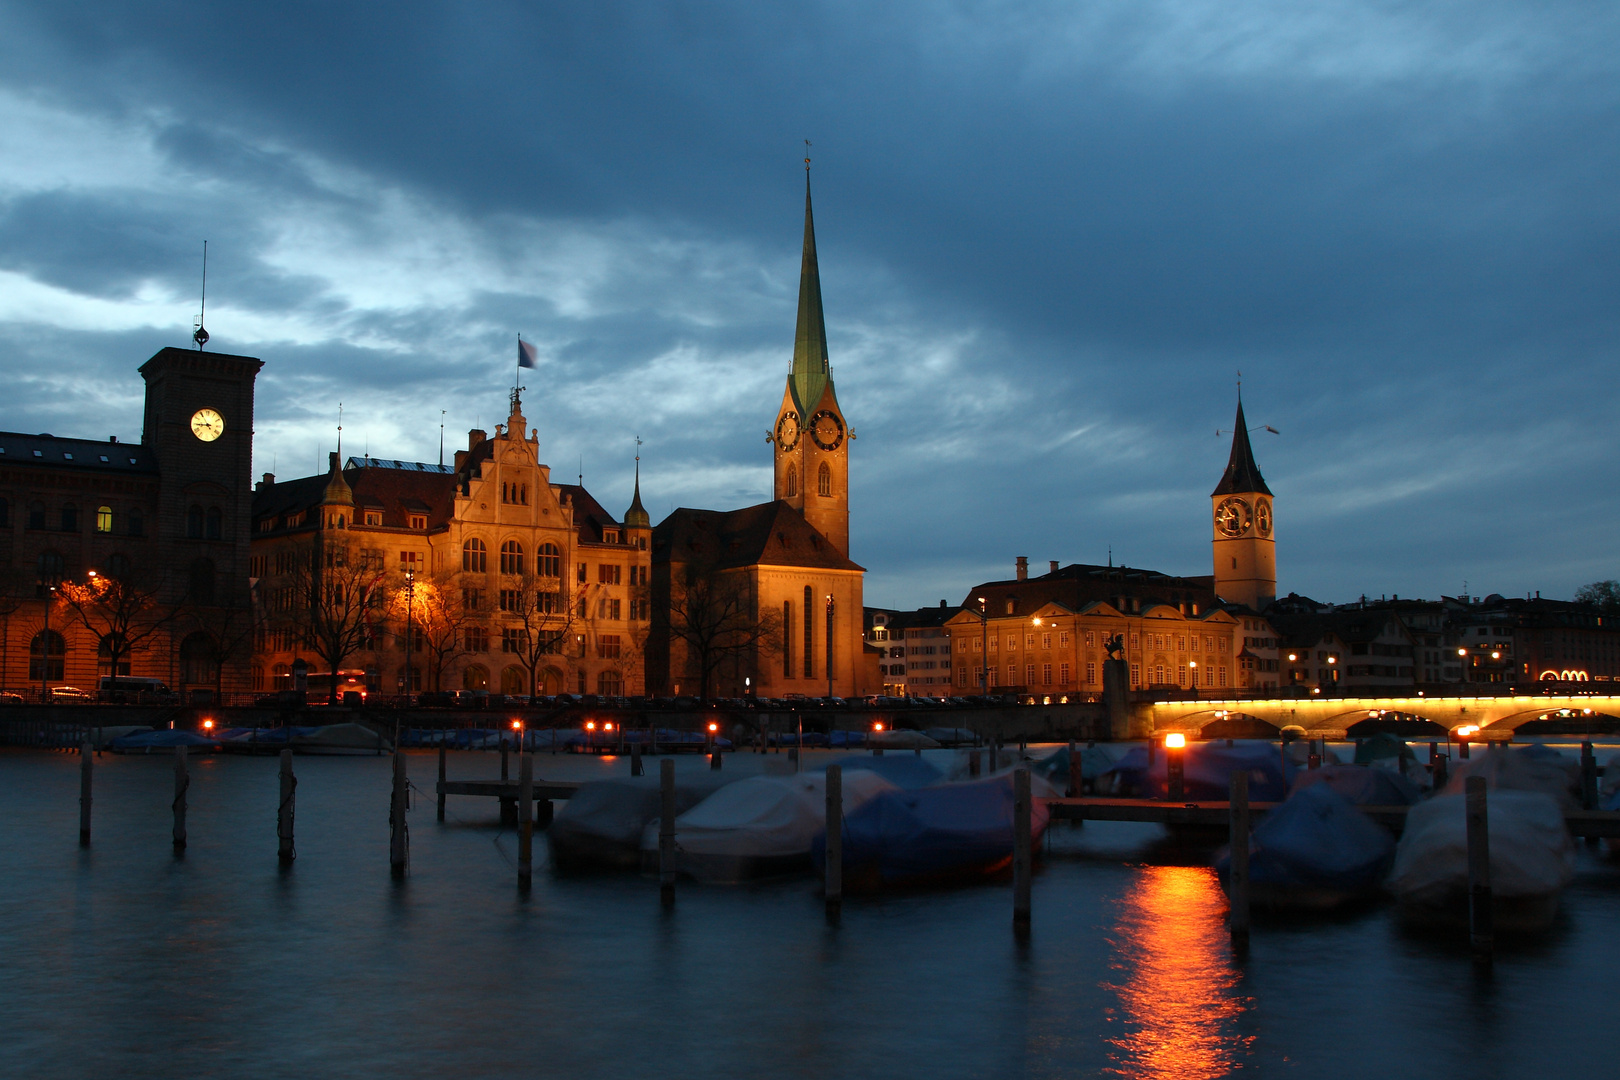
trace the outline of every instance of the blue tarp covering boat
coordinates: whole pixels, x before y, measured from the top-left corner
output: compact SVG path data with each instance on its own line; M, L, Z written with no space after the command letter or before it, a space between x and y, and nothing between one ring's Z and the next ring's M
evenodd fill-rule
M1241 769L1249 773L1249 798L1254 801L1281 801L1286 797L1294 769L1290 766L1285 777L1280 748L1270 741L1234 740L1229 744L1223 741L1189 742L1184 751L1184 798L1189 801L1229 799L1231 772ZM1145 747L1135 747L1115 764L1114 771L1121 779L1122 786L1148 798L1163 799L1167 789L1167 750L1157 746L1150 768Z
M927 787L939 782L944 778L941 770L926 759L913 754L888 756L850 756L841 758L829 764L839 764L845 773L857 770L866 770L875 773L898 788L912 790Z
M1250 869L1252 896L1258 903L1282 907L1331 907L1375 892L1395 855L1396 845L1390 834L1324 781L1299 787L1291 797L1262 817L1251 836ZM1229 851L1218 859L1217 870L1225 879L1230 867Z
M1005 773L982 780L883 793L846 815L841 836L845 883L852 888L935 883L995 873L1009 865L1013 851L1013 775ZM1033 776L1032 835L1038 844L1050 817L1042 800L1057 794L1045 781ZM825 864L825 835L818 836L812 854L818 870Z
M182 746L204 748L208 750L219 750L219 742L190 730L180 729L161 729L130 734L110 741L107 748L117 752L145 752Z
M836 749L856 748L864 746L866 742L866 731L851 731L835 730L829 734L827 746Z
M1357 806L1379 806L1412 805L1421 799L1421 790L1403 776L1390 770L1359 765L1326 765L1314 770L1302 770L1294 773L1293 790L1295 794L1311 786L1325 785Z

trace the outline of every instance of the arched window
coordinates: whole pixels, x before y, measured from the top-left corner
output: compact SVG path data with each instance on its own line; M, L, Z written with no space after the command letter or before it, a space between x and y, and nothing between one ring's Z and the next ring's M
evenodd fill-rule
M481 539L473 538L463 542L463 571L482 573L487 572L487 550Z
M832 493L832 479L830 467L826 462L821 462L818 472L818 494L823 497L830 497Z
M129 650L122 635L110 633L101 637L98 649L98 670L100 674L114 676L128 676L130 672ZM116 663L113 657L117 654Z
M188 538L199 539L203 537L204 523L204 514L202 508L194 505L188 508L186 522L186 534Z
M508 695L521 695L527 693L527 672L522 668L515 665L510 665L503 669L501 677L501 693Z
M222 511L217 507L211 507L206 511L205 522L205 538L212 540L221 539L223 531L222 524L223 518Z
M798 470L796 464L790 463L786 481L786 490L785 494L789 497L795 497L798 493Z
M188 636L182 641L180 651L181 681L186 684L210 684L216 683L218 668L213 641L205 633L197 632Z
M215 585L215 566L212 560L200 557L191 563L189 574L189 597L194 604L212 604L214 599Z
M517 540L508 540L503 543L500 550L500 573L517 575L523 573L524 565L524 555L522 546Z
M564 673L555 667L547 667L540 673L536 692L548 695L555 695L563 692L565 681Z
M144 536L144 516L143 511L137 508L130 511L127 518L128 524L128 536Z
M61 532L78 532L78 512L75 504L66 503L61 510Z
M265 676L265 672L262 666L256 665L251 668L251 689L256 692L264 691Z
M63 556L58 552L47 549L39 554L37 564L39 578L46 583L53 584L59 582L64 573L65 565Z
M617 671L611 670L604 670L597 675L597 694L604 696L620 696L623 692L623 682L621 674Z
M100 533L111 533L113 529L113 513L110 506L102 505L96 511L95 532Z
M463 688L472 691L488 690L489 673L486 668L478 664L470 664L463 671Z
M541 544L537 552L536 569L537 576L552 578L561 578L560 549L550 542Z
M29 503L28 510L28 520L27 527L32 530L44 530L46 526L46 509L44 503L39 501Z
M53 630L47 636L45 631L35 634L30 643L29 680L61 680L64 676L65 643L61 634Z
M129 559L124 553L113 553L106 559L106 576L114 580L120 580L126 577L129 571Z
M285 663L279 663L272 666L271 670L272 690L288 690L292 688L292 674L290 665Z

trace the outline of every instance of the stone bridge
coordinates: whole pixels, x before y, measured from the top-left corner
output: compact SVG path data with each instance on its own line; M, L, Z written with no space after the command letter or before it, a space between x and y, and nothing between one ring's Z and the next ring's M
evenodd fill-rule
M1547 716L1605 715L1620 718L1620 696L1535 695L1505 696L1454 696L1291 698L1268 699L1148 701L1131 704L1133 732L1141 735L1169 731L1194 732L1215 721L1228 718L1254 717L1280 728L1296 724L1314 737L1342 735L1352 724L1387 713L1428 720L1448 730L1471 724L1481 729L1479 737L1505 739L1520 725Z

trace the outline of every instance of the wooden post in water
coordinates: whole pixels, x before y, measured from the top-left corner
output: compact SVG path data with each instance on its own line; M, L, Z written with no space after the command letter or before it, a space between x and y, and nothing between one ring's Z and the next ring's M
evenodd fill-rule
M530 887L532 879L533 788L531 755L519 750L519 786L518 883L521 890L526 890Z
M437 820L441 822L445 821L445 811L446 803L445 786L447 778L447 752L442 740L438 749Z
M406 869L408 845L406 826L406 790L407 782L406 763L402 752L396 749L394 754L390 822L391 826L390 863L392 877L403 878Z
M1077 742L1071 740L1068 744L1069 764L1069 778L1066 793L1067 797L1079 797L1081 780L1080 771L1081 759Z
M503 783L507 782L509 778L508 744L507 739L503 736L500 741L500 778Z
M1469 776L1465 782L1470 943L1476 961L1489 963L1493 950L1492 892L1490 874L1487 791L1484 776Z
M969 777L976 778L981 775L981 753L978 749L974 749L969 752L968 761Z
M1597 764L1592 742L1588 739L1582 742L1581 751L1582 806L1589 810L1596 809L1598 804Z
M1184 796L1184 746L1166 745L1167 778L1166 801L1181 802Z
M177 745L174 769L174 799L172 806L174 816L173 829L173 846L176 852L184 851L187 845L186 817L187 809L187 792L189 785L189 777L187 769L187 747Z
M675 899L675 819L677 806L675 784L675 762L666 758L661 764L661 815L659 840L660 894L662 903L666 906L672 906Z
M293 769L293 757L291 749L283 749L279 756L279 804L277 821L278 857L280 862L289 863L295 860L294 818L296 779Z
M1247 770L1232 770L1230 777L1230 859L1228 884L1230 905L1229 920L1230 933L1235 942L1246 943L1250 926L1250 891L1249 870L1250 814Z
M1027 765L1021 765L1014 771L1013 838L1013 868L1014 876L1013 919L1015 931L1027 934L1031 920L1032 813L1030 772Z
M91 745L87 740L81 746L80 832L79 841L81 847L89 847L91 834L93 758Z
M710 765L711 771L720 771L722 767L722 757L720 751L716 749L710 753Z
M631 743L631 776L642 776L644 772L642 760L641 740L638 740Z
M828 765L826 776L824 893L827 919L835 922L841 913L842 874L841 857L842 804L841 783L841 766L837 764Z

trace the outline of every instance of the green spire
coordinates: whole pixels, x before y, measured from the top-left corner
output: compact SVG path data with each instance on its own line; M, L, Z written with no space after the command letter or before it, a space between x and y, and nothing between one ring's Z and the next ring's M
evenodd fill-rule
M814 233L809 178L807 170L806 184L805 227L801 271L801 279L792 371L789 384L802 421L807 420L809 412L818 404L829 381L829 366L825 327Z
M635 485L632 504L626 512L624 518L624 525L628 528L651 528L650 516L643 506L639 491L639 452L636 457ZM638 446L640 441L638 437Z

